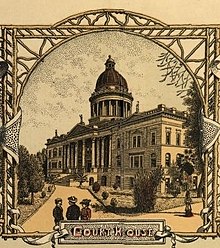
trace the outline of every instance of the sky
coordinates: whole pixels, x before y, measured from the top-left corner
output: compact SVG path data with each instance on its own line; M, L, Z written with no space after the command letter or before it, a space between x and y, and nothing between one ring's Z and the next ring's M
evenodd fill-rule
M47 139L53 137L56 128L59 135L68 132L73 126L79 122L79 114L83 114L83 119L87 124L90 117L90 111L89 98L94 90L98 76L105 70L104 63L110 54L116 63L115 68L127 81L130 93L131 91L134 97L133 106L133 113L135 110L135 106L138 100L140 104L140 111L144 111L156 108L158 104L162 103L170 107L175 107L180 110L185 110L185 106L182 105L182 99L176 96L176 88L172 86L166 86L167 82L160 82L163 73L158 66L158 58L165 50L153 42L138 36L115 31L106 31L81 36L67 42L51 52L36 68L31 75L25 87L21 100L20 105L22 109L22 124L20 136L20 143L26 146L32 154L42 149Z

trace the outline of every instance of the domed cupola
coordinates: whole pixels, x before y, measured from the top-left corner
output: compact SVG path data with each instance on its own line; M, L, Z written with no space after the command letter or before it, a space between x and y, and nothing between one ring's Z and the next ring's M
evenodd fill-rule
M104 72L99 76L97 81L95 91L99 91L103 89L120 89L124 91L128 92L128 88L127 83L123 76L118 72L115 69L115 61L111 58L110 54L109 57L106 62L105 64L106 68Z
M114 58L113 60L109 54L109 56L105 63L105 72L101 73L97 80L95 89L90 98L91 108L91 116L90 120L89 120L91 124L98 124L97 122L104 120L123 118L130 116L132 112L132 103L133 99L132 94L128 92L128 85L124 77L120 73L115 70L115 64Z

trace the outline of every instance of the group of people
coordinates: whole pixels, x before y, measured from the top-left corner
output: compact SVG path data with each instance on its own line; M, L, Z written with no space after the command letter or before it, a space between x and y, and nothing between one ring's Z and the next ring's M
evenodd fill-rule
M67 208L66 215L66 219L69 220L90 220L91 218L91 210L89 207L90 201L92 201L88 199L84 199L79 203L82 204L82 208L80 210L80 207L76 204L77 200L78 199L74 196L70 196L69 198L68 196L69 207ZM55 225L55 226L59 225L59 222L64 219L62 204L62 199L60 198L56 198L55 201L56 206L55 207L53 210L53 214Z

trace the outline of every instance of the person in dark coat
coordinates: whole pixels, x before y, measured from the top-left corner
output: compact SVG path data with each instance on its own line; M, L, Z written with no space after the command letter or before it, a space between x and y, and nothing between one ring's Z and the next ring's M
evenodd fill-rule
M62 220L64 220L63 213L62 203L62 199L60 198L56 198L55 201L56 206L55 207L53 210L53 214L55 226L59 225L59 222Z
M81 220L90 220L91 218L91 208L90 210L89 205L91 200L87 199L83 199L82 202L79 203L82 204L81 215Z
M70 205L67 209L66 216L67 220L79 220L80 214L80 210L79 206L76 205L77 199L75 196L72 196L68 198L69 204Z

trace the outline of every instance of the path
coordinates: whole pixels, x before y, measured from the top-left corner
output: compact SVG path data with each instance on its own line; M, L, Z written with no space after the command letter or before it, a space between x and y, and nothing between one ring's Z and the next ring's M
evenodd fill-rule
M140 219L146 220L149 219L165 219L167 224L171 227L173 231L189 232L195 232L198 227L202 225L202 221L199 213L202 208L202 203L193 204L193 212L196 213L193 217L188 218L180 215L180 213L184 213L184 207L180 207L164 211L165 212L156 213L136 214L131 216L125 215L117 215L113 213L106 213L102 211L94 211L92 208L92 219ZM54 200L59 197L63 198L63 203L64 215L68 206L68 202L67 198L72 195L76 196L78 199L78 204L84 198L88 198L92 200L91 203L94 204L98 202L96 200L87 190L74 187L56 186L56 189L53 194L47 202L29 219L22 225L26 232L31 231L40 231L44 232L51 231L54 225L52 214L52 211L55 205Z

